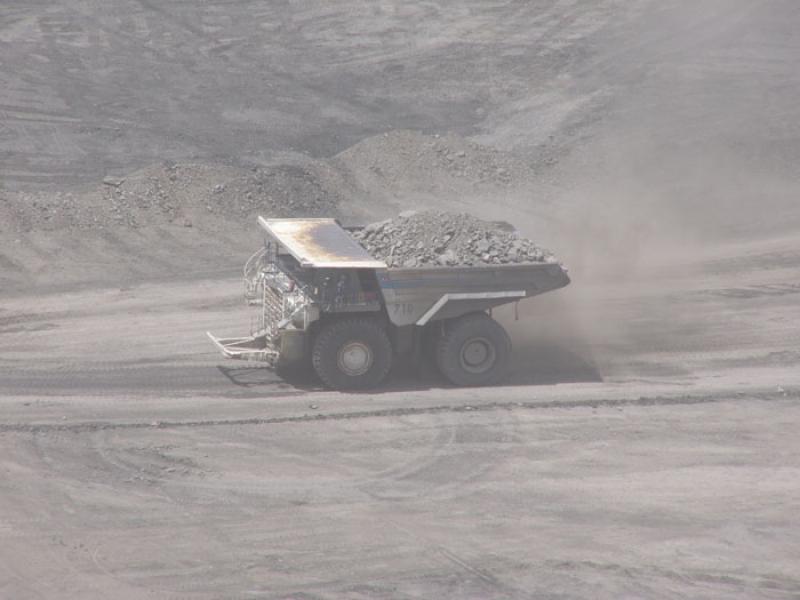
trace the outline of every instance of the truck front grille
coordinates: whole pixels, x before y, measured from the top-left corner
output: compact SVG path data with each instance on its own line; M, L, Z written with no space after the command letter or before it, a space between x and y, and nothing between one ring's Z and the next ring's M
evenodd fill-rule
M262 329L269 339L276 336L278 332L278 326L283 317L283 296L276 290L268 285L264 285L263 298L263 320Z

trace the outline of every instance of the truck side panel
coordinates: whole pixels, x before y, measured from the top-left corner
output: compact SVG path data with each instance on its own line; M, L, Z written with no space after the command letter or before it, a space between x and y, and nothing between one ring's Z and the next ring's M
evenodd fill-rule
M482 310L522 298L536 295L566 286L570 281L564 269L557 263L463 267L434 267L410 269L386 269L377 271L377 278L390 320L397 326L416 324L422 319L433 321L456 316L477 310Z

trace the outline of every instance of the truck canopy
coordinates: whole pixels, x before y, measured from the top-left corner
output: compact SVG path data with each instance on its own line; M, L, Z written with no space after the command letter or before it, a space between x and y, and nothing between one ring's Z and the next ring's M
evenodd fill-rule
M336 220L331 218L283 219L267 219L259 216L258 221L271 237L286 249L303 267L318 268L381 269L387 268L386 263L375 259L338 224Z

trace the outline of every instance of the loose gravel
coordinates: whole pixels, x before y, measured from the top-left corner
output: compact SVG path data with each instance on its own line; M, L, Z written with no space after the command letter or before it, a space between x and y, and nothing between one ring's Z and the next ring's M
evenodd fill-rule
M557 262L553 254L537 245L532 241L521 237L515 232L504 231L499 224L481 220L467 214L430 211L403 213L394 218L370 224L362 229L354 231L353 235L372 256L387 263L388 267L462 266Z

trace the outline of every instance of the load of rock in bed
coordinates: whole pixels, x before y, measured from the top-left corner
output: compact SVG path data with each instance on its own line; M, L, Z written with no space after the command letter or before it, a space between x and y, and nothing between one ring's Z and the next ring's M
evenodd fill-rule
M449 213L437 211L422 211L401 215L397 217L368 225L362 229L353 232L353 236L374 257L385 262L390 267L461 266L556 262L554 255L530 240L520 237L516 232L503 230L500 224L484 221L467 214Z

